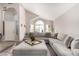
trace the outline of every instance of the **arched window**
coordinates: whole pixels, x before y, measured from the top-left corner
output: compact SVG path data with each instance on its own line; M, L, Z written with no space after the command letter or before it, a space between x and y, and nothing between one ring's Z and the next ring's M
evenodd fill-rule
M35 22L35 32L41 32L39 33L44 32L44 25L43 21L39 20Z

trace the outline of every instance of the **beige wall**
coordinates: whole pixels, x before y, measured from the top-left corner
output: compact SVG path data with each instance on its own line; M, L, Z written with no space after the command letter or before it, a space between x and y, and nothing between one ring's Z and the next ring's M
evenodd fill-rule
M21 4L19 7L19 39L22 40L23 40L24 36L26 32L26 26L25 28L26 24L26 20L25 22L26 18L26 14L25 10Z
M55 20L54 22L55 32L62 32L70 35L76 37L74 38L78 38L79 36L79 4L76 5L69 10L65 13L56 19Z

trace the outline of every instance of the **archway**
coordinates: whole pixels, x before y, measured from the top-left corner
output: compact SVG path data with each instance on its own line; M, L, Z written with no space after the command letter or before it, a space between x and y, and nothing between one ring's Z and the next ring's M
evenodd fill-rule
M4 12L4 35L5 39L3 40L7 40L12 41L16 40L16 27L17 29L16 25L17 25L16 19L17 13L15 8L9 7L11 8L6 8L6 10Z

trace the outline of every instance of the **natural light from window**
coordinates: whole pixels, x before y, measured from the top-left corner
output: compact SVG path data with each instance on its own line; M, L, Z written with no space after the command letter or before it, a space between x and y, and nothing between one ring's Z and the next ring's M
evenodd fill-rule
M35 32L40 32L40 33L44 32L44 22L40 20L39 20L35 22Z

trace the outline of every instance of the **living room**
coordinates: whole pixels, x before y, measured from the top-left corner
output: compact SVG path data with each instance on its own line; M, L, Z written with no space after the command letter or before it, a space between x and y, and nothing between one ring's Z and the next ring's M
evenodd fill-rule
M44 3L39 4L35 3L37 4L26 3L28 4L23 4L24 8L28 10L33 13L35 13L37 17L34 16L35 18L30 20L33 22L31 23L33 25L29 25L28 29L29 27L29 30L26 32L28 33L30 29L33 30L32 32L33 36L34 36L38 39L37 37L43 37L44 40L44 36L45 37L49 38L49 43L52 47L56 54L60 56L61 54L61 56L63 55L70 56L71 54L71 57L74 53L74 55L78 55L78 45L79 45L77 41L77 44L71 42L74 42L78 40L78 32L79 34L78 30L78 26L77 28L78 24L78 11L79 13L78 8L79 4L75 3L77 4L71 3L65 3L67 4L63 3L59 4L57 3L49 4L51 3L43 4ZM35 29L36 25L35 24L36 20L39 21L37 20L41 20L46 24L44 25L48 24L50 26L47 27L51 27L49 29L48 31L47 28L46 26L45 30L43 30L44 32L41 32L42 34L37 33L43 28L38 28L41 29L36 31L36 27ZM49 23L45 23L46 20L47 22L50 21ZM55 40L55 39L59 39L60 40ZM29 23L27 20L27 23L31 24ZM46 30L49 32L45 32ZM52 24L50 23L51 21L52 23ZM31 20L35 20L33 21ZM52 39L53 37L53 41ZM32 29L31 28L32 26ZM47 42L48 44L48 41Z
M79 34L79 30L78 25L79 19L78 14L79 16L79 4L77 3L0 3L0 41L1 39L0 44L1 45L0 48L1 48L0 52L0 56L79 56L79 38L78 40Z

